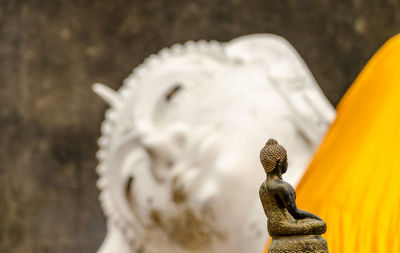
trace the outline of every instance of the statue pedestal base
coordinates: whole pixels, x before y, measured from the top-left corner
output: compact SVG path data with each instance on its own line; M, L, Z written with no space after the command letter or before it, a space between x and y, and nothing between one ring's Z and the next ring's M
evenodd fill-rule
M328 249L327 244L324 238L319 235L299 235L297 236L289 236L273 237L271 244L268 250L268 253L328 253Z

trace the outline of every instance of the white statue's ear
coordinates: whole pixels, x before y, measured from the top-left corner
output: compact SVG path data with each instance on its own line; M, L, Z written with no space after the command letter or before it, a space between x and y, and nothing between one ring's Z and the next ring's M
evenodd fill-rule
M105 85L100 83L96 83L92 85L92 87L93 91L99 96L112 107L114 107L117 105L119 101L119 97L118 93Z

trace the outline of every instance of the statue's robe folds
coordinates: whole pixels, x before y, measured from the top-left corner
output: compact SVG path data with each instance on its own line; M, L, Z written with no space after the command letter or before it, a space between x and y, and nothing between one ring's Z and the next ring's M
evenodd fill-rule
M331 127L297 188L297 201L299 208L315 213L321 217L327 224L328 229L325 235L330 252L350 253L359 252L365 253L388 252L400 252L400 115L400 34L388 41L373 57L362 71L341 101L337 109L337 118Z

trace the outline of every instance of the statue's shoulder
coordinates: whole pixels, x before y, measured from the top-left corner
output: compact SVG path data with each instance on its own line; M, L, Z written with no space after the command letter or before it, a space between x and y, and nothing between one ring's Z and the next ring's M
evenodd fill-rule
M259 190L260 196L263 195L272 194L272 195L276 193L277 192L284 190L285 187L284 184L280 183L281 182L267 183L267 181L264 181L261 185Z
M271 183L265 185L266 191L273 195L278 194L286 193L291 190L289 190L291 186L286 182L282 180L283 181L278 181Z

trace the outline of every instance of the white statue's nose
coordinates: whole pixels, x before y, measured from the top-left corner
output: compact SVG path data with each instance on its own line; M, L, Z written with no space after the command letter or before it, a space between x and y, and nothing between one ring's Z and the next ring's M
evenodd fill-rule
M156 130L150 133L143 137L142 143L148 148L153 150L160 155L167 156L172 158L176 158L177 153L179 153L184 145L187 138L187 134L188 130L185 124L181 123L176 123L166 129L160 130L158 131Z
M166 129L160 130L155 130L144 135L142 141L143 144L151 158L153 171L159 179L165 179L166 175L174 165L179 158L183 151L187 138L188 131L188 127L184 124L180 123L176 123Z

